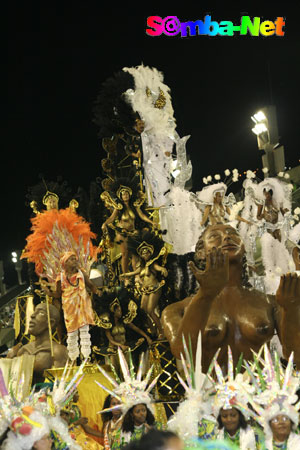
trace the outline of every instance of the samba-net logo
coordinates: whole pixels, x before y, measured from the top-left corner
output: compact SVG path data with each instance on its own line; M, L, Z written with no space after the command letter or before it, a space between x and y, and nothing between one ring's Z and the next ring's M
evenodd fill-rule
M179 36L184 37L205 35L212 36L233 36L236 34L243 36L247 35L254 36L262 36L266 37L273 36L283 37L286 32L282 30L285 26L285 21L284 17L277 17L274 21L268 20L264 20L262 21L260 17L241 16L240 25L236 25L231 21L212 21L210 15L206 15L204 20L189 21L181 22L177 16L168 16L164 18L157 16L149 16L147 19L147 23L146 34L150 36L160 36L163 34L167 36Z

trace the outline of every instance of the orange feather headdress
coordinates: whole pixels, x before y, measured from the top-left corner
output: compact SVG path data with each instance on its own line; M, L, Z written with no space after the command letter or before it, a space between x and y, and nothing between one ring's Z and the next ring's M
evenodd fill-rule
M79 215L67 208L68 209L55 210L55 209L43 212L31 219L32 224L31 228L32 232L27 238L27 244L22 256L35 264L35 270L38 275L46 275L50 281L54 281L62 269L60 260L64 253L69 252L74 253L79 260L81 266L87 270L95 259L98 251L97 247L93 246L92 241L96 236L91 230L89 224Z

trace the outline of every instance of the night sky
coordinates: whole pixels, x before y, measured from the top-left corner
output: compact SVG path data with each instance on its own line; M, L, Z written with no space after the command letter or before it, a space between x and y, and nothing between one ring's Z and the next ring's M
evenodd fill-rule
M257 148L256 138L251 131L252 123L250 116L260 108L273 102L277 107L280 141L284 146L287 167L297 165L300 157L299 147L300 129L299 119L300 45L297 12L286 12L283 6L262 12L243 8L231 13L200 5L192 12L179 13L170 7L139 7L138 11L131 7L112 7L104 12L99 2L23 2L8 6L2 17L5 26L2 30L3 41L8 47L8 61L4 53L2 58L5 93L4 105L4 138L1 151L2 169L1 189L2 209L0 259L4 260L6 271L13 269L9 254L13 249L23 248L30 225L30 210L25 205L26 188L39 182L38 174L42 173L48 181L60 174L76 192L78 185L88 189L89 183L101 174L100 163L103 153L92 118L93 105L102 82L117 70L141 64L152 66L163 72L165 83L170 86L179 136L192 135L187 145L187 151L193 163L193 191L202 188L202 177L236 167L242 171L261 167L261 155ZM286 17L285 37L251 37L247 36L219 37L196 36L188 38L160 36L151 38L145 33L147 17L153 15L164 17L171 14L177 15L181 21L201 19L209 12L215 20L230 20L237 23L245 12L272 20L279 16ZM14 283L7 275L7 284Z

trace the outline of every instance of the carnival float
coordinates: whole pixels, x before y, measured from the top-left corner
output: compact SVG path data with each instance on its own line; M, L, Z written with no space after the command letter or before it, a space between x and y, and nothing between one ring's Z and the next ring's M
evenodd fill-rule
M293 199L298 188L285 170L275 175L267 167L253 171L245 167L241 174L236 168L224 168L223 173L205 176L201 191L191 192L192 165L186 153L187 136L178 136L170 90L158 69L142 66L124 68L103 83L95 103L94 119L105 156L99 163L99 178L91 181L89 196L81 191L73 193L65 181L42 180L38 185L28 187L27 201L32 210L31 226L22 255L28 266L30 289L15 303L15 344L0 361L0 419L3 449L41 448L38 443L51 437L50 448L120 449L132 440L137 440L152 427L174 430L184 441L195 443L197 437L208 440L226 440L241 449L272 448L300 449L298 428L300 349L300 280L297 275L300 265L300 209ZM281 419L287 427L285 432L275 427Z

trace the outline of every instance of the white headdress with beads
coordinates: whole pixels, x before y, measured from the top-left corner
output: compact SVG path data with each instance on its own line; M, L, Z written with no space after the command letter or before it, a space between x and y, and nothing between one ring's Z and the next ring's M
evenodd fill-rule
M130 365L129 367L122 351L118 347L118 354L124 381L121 381L117 374L115 372L112 365L112 370L114 371L115 379L113 379L101 366L97 366L101 372L114 387L110 389L95 380L96 383L109 394L119 400L120 404L110 408L100 411L100 413L107 412L116 409L121 409L123 415L125 415L128 410L134 406L140 404L145 404L150 409L153 414L154 411L152 405L153 399L150 393L157 381L160 375L159 375L149 384L153 369L152 365L143 380L142 378L142 374L144 366L144 352L141 356L138 370L136 375L133 365L130 352Z
M202 373L202 349L201 334L199 332L197 344L196 357L195 366L194 363L191 348L188 349L184 337L183 338L184 355L180 354L185 377L185 382L178 373L177 375L179 380L185 390L185 399L179 405L176 412L172 417L168 423L168 428L176 432L183 440L197 438L198 432L198 423L203 419L214 421L212 414L211 403L209 399L209 391L211 383L208 377L214 366L215 361L219 352L214 357L207 374Z
M284 369L276 352L274 354L274 361L273 361L269 350L266 344L264 346L264 359L254 353L254 360L255 364L252 367L246 366L255 387L255 393L247 398L256 413L255 419L264 429L266 440L272 439L272 431L270 427L270 421L278 415L286 415L293 423L292 429L296 429L299 422L299 417L300 403L295 392L299 389L300 383L300 377L293 374L293 353L291 353L286 369Z
M55 379L54 388L50 393L45 390L37 392L32 391L28 398L22 401L22 387L23 383L22 378L15 393L11 388L7 389L0 369L0 412L2 419L2 429L10 428L8 435L3 444L2 448L6 450L28 450L32 448L34 444L46 435L52 430L57 432L62 441L66 443L71 450L79 450L81 447L75 443L69 434L67 424L60 417L60 410L71 398L81 379L78 379L82 372L84 361L73 377L70 382L66 385L65 380L67 365L65 367L63 375L61 380Z
M239 373L240 371L242 360L242 354L241 356L236 369L236 374L234 374L233 359L230 347L228 345L228 367L227 376L224 376L221 368L217 362L215 362L215 371L217 376L217 380L214 384L214 389L215 393L212 406L214 415L217 419L221 409L228 409L235 408L241 411L247 420L249 416L249 411L247 406L248 400L245 394L245 392L249 394L255 391L254 390L250 383L250 377Z

